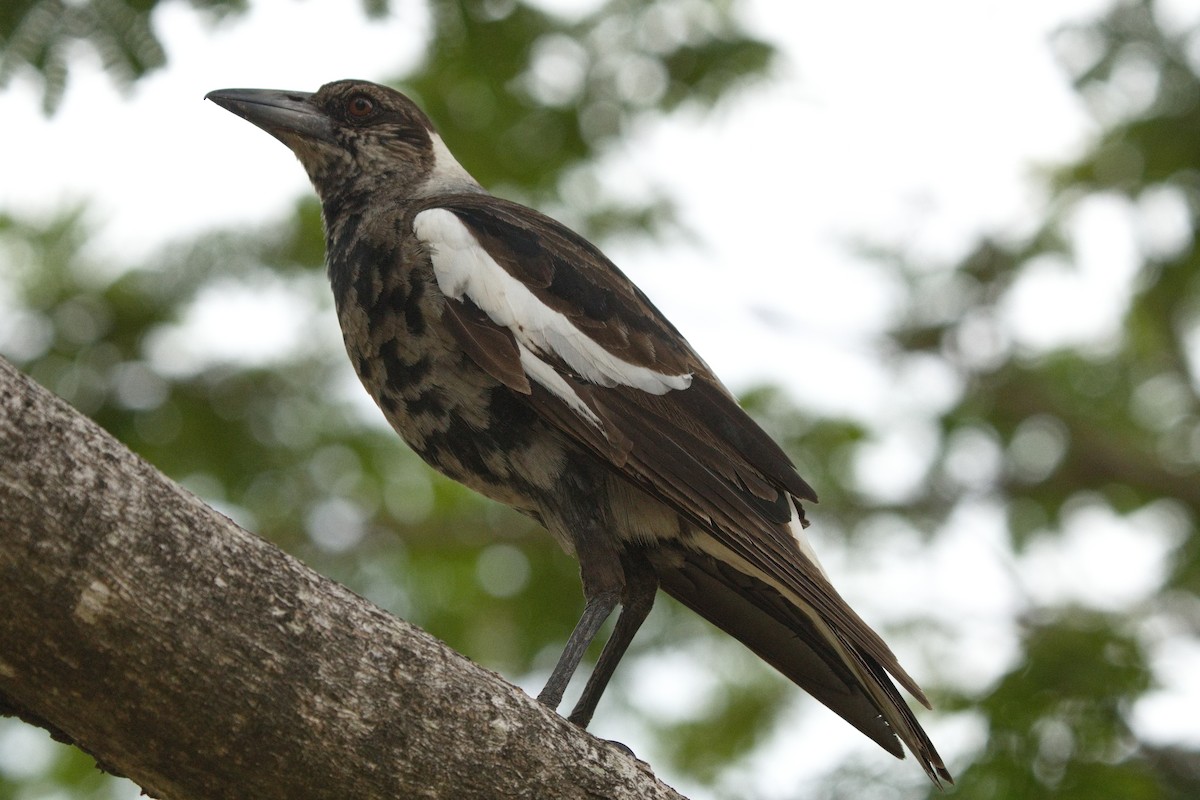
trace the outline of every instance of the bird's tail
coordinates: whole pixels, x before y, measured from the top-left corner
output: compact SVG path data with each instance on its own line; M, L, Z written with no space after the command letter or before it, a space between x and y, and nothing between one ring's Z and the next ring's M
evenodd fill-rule
M905 756L900 740L908 747L937 786L954 782L937 751L897 689L882 662L853 643L850 637L797 600L788 598L765 583L707 554L681 549L668 551L664 549L648 553L658 572L661 586L667 593L750 648L756 654L899 759ZM894 669L924 705L929 703L881 643Z

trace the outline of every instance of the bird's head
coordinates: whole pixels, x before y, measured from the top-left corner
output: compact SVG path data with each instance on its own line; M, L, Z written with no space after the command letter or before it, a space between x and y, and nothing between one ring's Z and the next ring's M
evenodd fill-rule
M323 85L316 93L257 89L229 89L213 91L205 97L268 132L289 147L304 166L319 195L325 200L362 190L377 191L382 188L409 198L449 192L482 191L478 184L450 154L427 116L411 99L396 90L366 81L343 80Z

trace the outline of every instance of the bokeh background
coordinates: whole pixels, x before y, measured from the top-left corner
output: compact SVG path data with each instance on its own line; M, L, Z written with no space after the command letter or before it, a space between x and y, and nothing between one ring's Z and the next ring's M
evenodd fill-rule
M1043 3L550 0L8 0L0 10L0 353L238 522L532 691L540 687L582 606L575 565L529 522L433 475L391 435L350 374L323 275L319 210L295 159L269 137L201 99L207 90L235 86L309 89L342 76L388 81L419 99L465 166L495 192L542 208L595 238L676 323L789 451L822 498L811 531L824 563L848 599L886 636L937 705L921 717L958 779L958 798L1192 798L1200 796L1200 335L1200 8L1185 0L1057 0ZM695 799L937 797L913 763L895 761L725 637L663 597L623 665L591 729L627 743L663 777ZM135 785L99 774L89 758L14 720L0 720L0 799L136 798Z

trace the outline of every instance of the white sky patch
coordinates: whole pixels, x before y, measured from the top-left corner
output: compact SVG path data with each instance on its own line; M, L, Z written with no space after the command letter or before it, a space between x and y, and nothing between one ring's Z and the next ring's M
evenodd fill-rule
M1146 599L1161 586L1174 536L1155 524L1153 513L1121 518L1102 504L1085 504L1067 514L1063 535L1045 538L1031 543L1019 560L1020 580L1035 605L1048 606L1080 603L1088 607L1115 612L1121 612Z
M1192 213L1187 196L1178 186L1158 185L1147 189L1140 194L1136 203L1136 216L1138 243L1141 249L1148 257L1165 260L1175 259L1193 245L1194 232L1192 224Z
M1115 196L1100 196L1085 199L1075 211L1067 226L1076 252L1071 260L1052 255L1041 256L1028 264L1003 305L1003 314L1019 343L1037 350L1046 350L1057 347L1102 344L1118 335L1120 322L1128 300L1130 283L1136 274L1140 259L1132 209L1128 202Z
M925 483L938 435L937 430L929 424L915 421L900 421L883 431L880 435L857 450L854 464L855 484L858 491L870 493L874 500L901 502L912 495Z
M1134 707L1133 726L1152 742L1164 745L1181 745L1192 748L1200 747L1200 726L1196 723L1200 708L1200 643L1192 636L1176 635L1159 643L1153 655L1154 671L1162 685L1138 701Z
M184 314L180 323L153 331L147 339L146 349L155 368L168 375L187 375L213 362L231 362L249 365L260 365L299 349L310 349L317 345L324 346L334 339L337 324L330 309L320 307L302 293L290 289L281 282L260 282L250 285L225 280L203 290ZM329 316L324 327L331 332L330 336L313 336L314 317Z
M838 590L865 620L885 636L910 674L922 684L934 684L940 680L970 691L981 690L1010 668L1019 653L1017 638L1011 622L1013 615L1026 608L1023 589L1014 584L1015 562L1012 558L1002 509L991 503L964 504L951 515L931 548L929 538L900 517L873 518L872 524L849 541L842 539L821 541L822 556ZM887 636L890 626L904 626L926 618L938 620L913 641ZM820 532L821 512L838 513L818 506L814 529Z
M51 739L47 731L23 723L13 717L0 720L0 774L18 781L31 779L49 769L61 752L60 746Z
M317 546L326 551L335 553L344 552L356 546L366 534L366 518L361 505L340 497L334 497L322 501L311 509L305 518L305 528L309 537Z
M683 645L666 652L659 658L633 662L629 683L633 701L637 707L649 710L658 718L669 721L680 722L700 716L705 705L719 688L719 675L706 660L707 655L696 652L698 648Z

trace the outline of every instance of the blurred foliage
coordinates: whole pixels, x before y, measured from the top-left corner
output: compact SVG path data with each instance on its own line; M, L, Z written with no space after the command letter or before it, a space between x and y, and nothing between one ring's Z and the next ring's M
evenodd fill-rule
M1125 619L1077 609L1063 609L1047 614L1047 620L1029 621L1022 644L1026 663L1004 676L978 704L978 710L987 717L991 728L987 748L961 777L959 796L977 798L1018 797L1026 798L1085 797L1160 798L1153 773L1141 759L1128 758L1129 731L1124 718L1130 704L1151 687L1145 652L1135 636L1122 631Z
M636 199L605 197L594 174L606 146L626 135L642 114L670 112L685 104L710 106L742 83L761 78L772 64L772 48L740 31L728 2L610 0L576 21L564 20L528 4L494 0L432 1L435 25L421 70L399 81L437 123L451 150L471 173L496 193L536 205L595 236L653 228L671 219L671 200L661 194Z
M906 498L882 498L859 478L858 463L883 432L873 421L813 418L776 390L753 391L745 403L789 447L838 520L822 519L822 537L836 530L862 545L882 522L937 538L965 505L991 503L1003 509L1014 557L1056 538L1082 506L1130 519L1149 510L1169 521L1177 541L1159 594L1135 607L1117 611L1070 604L1028 607L1018 622L1017 655L988 686L963 688L949 671L930 692L940 710L979 721L984 739L952 763L961 795L973 798L1200 797L1200 753L1141 741L1130 721L1132 706L1157 686L1151 663L1164 631L1194 640L1200 628L1200 396L1200 264L1194 240L1200 201L1200 80L1195 54L1200 32L1167 29L1149 0L1120 3L1099 19L1063 30L1053 44L1101 131L1081 159L1046 174L1050 213L1031 235L982 240L957 263L935 267L902 253L874 251L904 278L907 297L880 355L889 370L925 369L950 378L955 396L926 419L936 444L927 473ZM168 248L143 265L95 263L83 208L38 222L0 209L0 352L225 513L483 663L535 684L548 671L579 610L577 567L529 522L431 474L387 432L356 386L341 349L321 268L323 246L317 204L304 199L286 222L256 230L218 232ZM430 0L433 24L423 67L397 81L425 106L460 159L487 185L547 209L594 236L652 231L671 219L670 197L607 197L596 176L603 157L644 117L716 104L742 84L769 75L773 51L739 27L736 6L726 2L612 0L569 20L516 0ZM747 796L745 785L728 788L722 777L766 739L796 693L783 680L692 615L661 600L606 700L643 719L661 749L650 757L660 772L682 774L723 796ZM1119 201L1136 220L1165 207L1186 221L1186 234L1165 243L1146 233L1122 318L1110 340L1048 349L1020 343L1006 314L1014 296L1049 259L1071 266L1080 256L1072 220L1095 198ZM18 2L0 9L0 84L22 69L42 80L48 110L61 100L74 39L90 42L115 80L127 84L164 62L146 2ZM205 310L239 293L284 295L304 318L300 342L265 356L219 354L195 345ZM712 664L718 681L687 720L653 720L626 693L622 677L648 654L683 653ZM42 769L14 769L3 759L5 745L27 729L0 724L0 798L115 796L117 782L99 778L86 757L62 747ZM919 796L926 792L850 763L813 793L828 797ZM243 2L191 2L208 16L243 10ZM385 13L387 2L368 0L368 13Z
M77 59L80 53L72 49L79 42L87 43L99 58L104 70L118 85L127 86L166 63L167 55L152 25L151 14L160 0L8 0L0 8L0 89L18 72L35 77L43 86L43 108L48 113L55 111L61 102L68 81L72 59ZM190 4L214 18L246 9L245 0L189 0Z
M960 262L938 269L903 256L892 259L907 280L906 312L889 337L894 360L933 359L952 374L961 391L952 406L934 419L939 440L927 477L905 504L922 512L924 530L937 531L965 502L984 500L1002 504L1015 556L1060 534L1082 507L1137 522L1147 510L1158 514L1175 545L1159 594L1120 613L1068 604L1029 608L1021 622L1020 655L1013 668L981 692L961 693L945 686L941 705L972 713L985 724L986 742L956 773L956 795L973 798L1179 798L1200 796L1200 754L1141 742L1130 721L1135 703L1157 686L1151 665L1164 631L1195 640L1200 623L1200 355L1200 255L1194 239L1200 212L1200 66L1195 56L1200 29L1171 30L1152 0L1118 3L1100 19L1063 28L1052 43L1101 131L1081 159L1049 172L1050 212L1039 228L1023 238L982 240ZM1131 222L1138 253L1122 317L1109 338L1047 348L1021 342L1009 315L1017 292L1050 263L1076 270L1084 245L1073 231L1080 214L1096 201L1117 204ZM995 468L964 476L964 465L995 459ZM1164 226L1163 219L1179 221L1176 231Z

